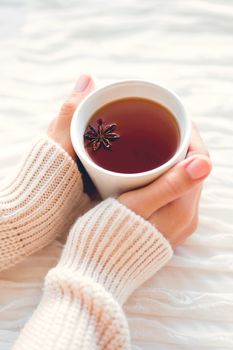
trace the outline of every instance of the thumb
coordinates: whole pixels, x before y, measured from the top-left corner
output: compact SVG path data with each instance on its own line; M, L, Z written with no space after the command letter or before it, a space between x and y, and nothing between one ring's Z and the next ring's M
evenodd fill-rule
M94 82L90 75L81 75L77 81L74 89L69 98L63 104L58 115L52 122L49 127L47 132L49 137L62 146L73 159L76 159L76 154L73 148L70 137L70 126L71 122L74 112L79 104L94 88Z
M196 186L200 184L209 174L211 170L211 163L209 157L202 155L188 158L181 162L150 184L149 185L122 195L119 199L122 203L129 207L137 213L145 218L149 217L157 210L167 204L182 196L186 193L190 191Z
M79 104L94 88L94 83L93 78L89 75L84 74L79 77L71 94L68 98L63 104L60 110L59 115L58 117L62 118L63 117L68 118L71 120L74 113L74 112Z

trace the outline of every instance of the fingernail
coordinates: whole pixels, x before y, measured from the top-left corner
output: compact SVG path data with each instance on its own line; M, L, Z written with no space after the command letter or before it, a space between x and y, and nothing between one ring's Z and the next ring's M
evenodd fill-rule
M81 92L85 90L88 85L90 81L90 77L87 75L81 75L77 81L75 87L75 91L77 92Z
M192 162L187 165L186 170L190 177L194 180L196 180L204 177L208 175L210 171L210 165L206 160L202 159L194 159Z

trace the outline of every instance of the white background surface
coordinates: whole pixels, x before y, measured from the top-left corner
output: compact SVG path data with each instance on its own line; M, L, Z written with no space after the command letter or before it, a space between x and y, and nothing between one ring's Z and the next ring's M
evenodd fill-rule
M114 2L87 0L66 1L52 0L31 1L21 0L0 0L0 178L6 177L14 167L30 142L40 133L44 131L50 119L55 116L61 102L69 92L77 76L84 71L95 75L101 85L117 79L138 78L153 80L174 90L182 99L193 119L197 123L210 150L214 166L214 170L204 189L201 205L199 229L185 244L177 250L173 259L167 266L131 296L125 307L129 321L134 346L138 349L181 350L233 349L233 343L233 162L233 104L232 89L233 67L233 1L181 0L119 0ZM14 268L0 274L0 350L9 350L20 329L39 301L43 278L48 268L54 264L61 249L60 243L54 242L51 246Z

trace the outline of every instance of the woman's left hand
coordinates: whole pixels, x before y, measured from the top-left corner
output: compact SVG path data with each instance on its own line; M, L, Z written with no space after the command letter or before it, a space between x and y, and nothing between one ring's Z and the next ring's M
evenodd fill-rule
M57 117L53 120L49 126L47 133L49 137L59 144L74 160L78 159L73 148L70 137L70 126L71 122L74 112L79 104L94 88L94 82L91 76L87 75L81 75L77 81L73 91L70 96L63 104Z

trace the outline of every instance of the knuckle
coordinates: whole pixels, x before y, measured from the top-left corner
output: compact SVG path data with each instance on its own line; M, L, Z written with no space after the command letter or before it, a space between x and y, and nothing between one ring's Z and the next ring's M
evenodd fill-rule
M60 115L70 115L74 113L75 108L75 104L72 100L68 100L64 102L62 106L60 111Z
M165 177L165 185L166 191L169 197L176 198L179 194L179 184L177 182L175 177L170 174L170 175Z
M193 234L197 229L198 227L198 218L196 215L196 217L192 219L192 220L188 225L186 228L186 234L189 235Z
M197 214L192 221L191 226L191 230L192 228L193 232L197 230L199 223L199 218Z
M183 221L185 225L186 223L186 225L190 223L191 222L192 214L192 208L191 210L190 205L186 204L188 205L183 205L182 209Z
M192 207L185 202L177 203L176 208L176 221L177 229L180 230L184 230L188 229L191 225L193 218L193 216Z

